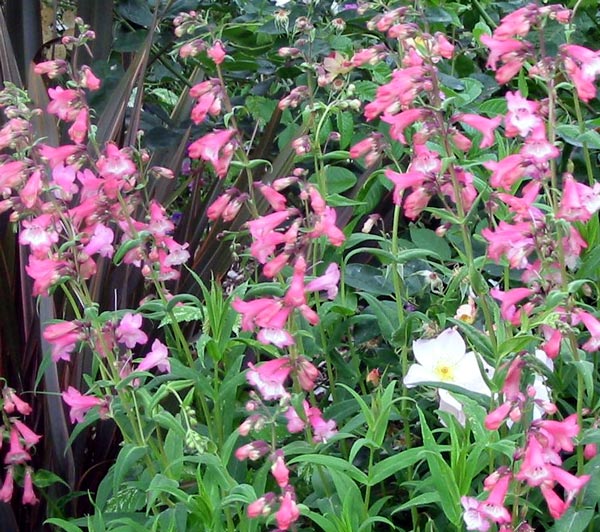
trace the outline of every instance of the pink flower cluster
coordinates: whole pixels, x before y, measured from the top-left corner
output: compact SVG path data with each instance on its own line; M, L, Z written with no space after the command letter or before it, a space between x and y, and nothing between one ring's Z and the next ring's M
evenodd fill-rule
M2 409L5 415L5 423L0 429L0 449L4 442L5 434L9 432L9 448L4 457L4 463L7 467L3 483L0 489L0 501L7 503L12 500L14 492L15 472L22 471L23 475L23 492L21 500L23 504L36 504L40 501L35 494L33 487L33 468L27 463L31 461L30 451L40 441L41 436L32 431L25 423L18 419L17 415L28 416L32 411L31 406L20 398L12 388L5 386L2 390Z
M250 415L239 428L240 435L247 436L253 432L258 433L270 425L276 424L279 416L283 414L287 420L287 429L290 434L298 433L310 429L315 443L326 443L336 432L336 423L332 420L326 421L317 407L311 407L306 399L302 403L303 412L299 414L291 403L291 396L287 387L290 378L297 382L303 391L313 391L319 373L316 367L303 356L293 358L289 356L271 360L256 366L250 364L246 379L259 392L247 403L246 408ZM282 450L275 449L263 440L255 440L237 449L235 454L237 459L255 461L268 454L272 464L270 471L281 492L279 496L272 492L268 492L248 506L247 511L249 517L269 516L277 508L275 518L279 531L287 530L300 516L294 489L290 482L290 471L286 464ZM280 401L275 413L263 401Z

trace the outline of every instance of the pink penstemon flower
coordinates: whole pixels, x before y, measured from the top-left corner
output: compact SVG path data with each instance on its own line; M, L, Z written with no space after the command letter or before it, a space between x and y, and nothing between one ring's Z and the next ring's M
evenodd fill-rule
M11 501L13 495L14 489L14 466L9 466L6 470L6 472L2 488L0 488L0 501L7 503Z
M70 408L70 419L72 423L79 423L83 422L85 414L91 409L97 406L100 407L100 414L102 415L108 413L108 407L106 401L97 397L82 395L78 390L73 387L69 386L67 390L62 393L63 400Z
M596 96L595 78L600 74L600 52L590 50L582 46L571 44L561 45L561 51L564 67L568 75L575 86L579 98L587 103Z
M31 460L31 457L20 441L20 434L16 427L12 426L10 433L10 448L4 459L4 463L8 465L22 464Z
M32 468L28 467L25 470L24 483L22 501L23 504L27 504L34 505L38 503L39 499L37 498L33 489L33 472Z
M168 360L168 348L160 340L156 339L152 344L151 351L147 353L143 360L139 364L136 371L148 371L156 367L160 371L164 373L170 372L170 363Z
M210 48L207 49L207 55L213 60L216 65L219 65L223 63L226 57L226 51L221 41L217 40L213 44Z
M279 530L286 531L300 516L300 512L292 495L291 491L287 491L281 499L280 507L275 516Z
M49 342L52 346L51 356L53 361L64 360L69 361L71 354L75 349L78 343L86 338L81 329L81 325L75 321L63 321L48 325L44 330L43 335L44 339Z
M224 178L229 168L237 143L234 138L237 130L231 129L225 130L216 130L202 137L191 144L188 149L189 156L192 158L199 158L207 162L211 163L218 177Z
M15 390L9 387L5 387L2 389L3 409L7 414L12 414L16 411L23 415L28 415L32 412L32 408L28 403L24 401L16 394Z
M142 322L142 317L140 314L126 313L121 319L119 324L115 331L118 341L125 344L129 349L134 348L136 344L145 344L148 340L147 335L141 330Z
M479 146L481 149L491 147L495 142L495 138L494 134L495 130L499 125L502 120L501 116L490 119L478 115L465 113L461 113L454 116L453 119L460 122L464 123L480 132L484 136Z

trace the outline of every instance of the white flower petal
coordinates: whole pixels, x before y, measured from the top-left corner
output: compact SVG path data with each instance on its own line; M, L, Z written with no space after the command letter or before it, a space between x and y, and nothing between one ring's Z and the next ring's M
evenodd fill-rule
M421 384L425 382L435 382L440 380L436 376L431 369L418 364L413 364L409 369L403 381L404 385L408 387L413 387L417 385Z
M457 331L453 329L446 329L436 338L425 340L416 340L413 344L413 352L416 360L423 366L433 368L441 361L450 366L457 364L465 354L466 348L465 342Z
M465 427L466 421L466 417L464 412L462 403L452 396L452 394L448 390L442 389L438 390L440 400L439 407L440 411L449 413L454 416L461 425Z

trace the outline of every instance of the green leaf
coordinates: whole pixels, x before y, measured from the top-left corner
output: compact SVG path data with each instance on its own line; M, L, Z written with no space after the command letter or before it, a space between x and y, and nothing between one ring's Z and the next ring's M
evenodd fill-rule
M493 117L506 114L507 110L507 101L503 98L495 98L486 101L480 104L478 110L480 114L484 114L488 116Z
M383 274L381 270L372 266L365 264L351 263L346 266L344 277L344 283L349 286L358 290L362 290L372 295L389 295L394 292L394 288L391 279Z
M352 114L350 112L338 111L336 115L337 130L340 134L340 138L339 145L340 149L344 150L350 145L352 138L354 130L354 126Z
M372 81L361 80L354 82L355 93L360 100L366 100L370 101L375 99L378 87L380 87Z
M425 459L425 454L422 448L411 448L383 460L375 464L371 469L369 473L369 485L373 486L385 480L396 473L413 465L419 461Z
M411 499L394 510L392 513L393 514L412 508L412 507L429 505L435 503L440 503L440 498L438 492L432 492L430 493L424 493L415 497L411 498Z
M325 175L327 183L327 193L338 194L351 188L357 183L357 178L355 174L346 168L335 166L327 166L325 169Z
M588 508L577 511L572 507L567 510L567 511L563 517L555 523L550 532L582 532L588 528L588 526L595 514L594 509Z
M447 518L457 527L460 525L462 513L460 501L460 493L458 489L452 468L447 464L440 454L440 449L428 425L424 414L420 408L418 408L418 413L421 424L421 428L424 446L427 452L426 456L432 478L437 481L437 479L443 479L443 482L436 482L435 485L440 498L440 504Z
M118 492L127 474L130 470L147 452L147 448L130 444L126 444L120 451L114 466L113 489L114 494Z
M441 260L449 260L452 255L451 249L447 242L430 229L418 227L414 225L410 227L410 234L412 242L419 248L434 252L438 255Z
M67 532L83 532L81 528L63 519L55 518L50 518L45 521L44 524L52 525L60 527L63 530Z
M594 365L591 361L581 360L577 361L570 361L567 363L574 365L577 371L583 379L585 384L586 393L589 399L593 396L594 390Z
M320 465L333 470L347 473L351 478L363 485L368 485L368 476L359 469L342 458L331 456L310 454L298 456L290 460L288 464L292 465L296 463L306 463L314 465Z
M397 312L396 303L392 301L381 301L377 299L369 293L364 292L360 292L360 296L364 298L369 304L368 310L370 310L376 317L381 333L385 340L391 343L394 341L394 333L399 325L399 318Z
M582 135L578 127L574 125L562 124L557 126L556 131L559 136L566 142L571 145L578 147L583 147Z

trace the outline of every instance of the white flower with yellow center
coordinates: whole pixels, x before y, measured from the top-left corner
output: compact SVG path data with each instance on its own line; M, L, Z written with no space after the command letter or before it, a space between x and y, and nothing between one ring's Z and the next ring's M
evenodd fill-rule
M454 329L445 329L437 338L427 339L420 339L413 342L413 351L416 363L411 366L404 379L405 386L412 387L422 384L451 384L469 391L491 396L491 392L481 374L479 362L490 378L494 370L473 352L466 352L466 345L460 334ZM463 425L464 417L457 407L461 404L451 396L447 390L440 390L441 399L440 410L451 411ZM452 409L446 408L451 401Z

